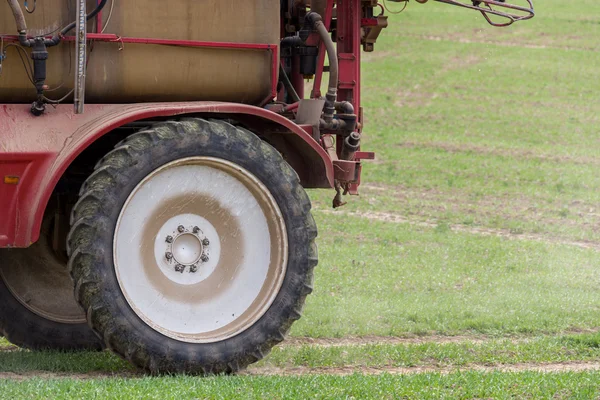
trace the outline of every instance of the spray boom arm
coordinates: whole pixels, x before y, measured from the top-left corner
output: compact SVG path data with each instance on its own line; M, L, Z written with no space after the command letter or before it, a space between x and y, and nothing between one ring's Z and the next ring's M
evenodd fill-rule
M508 3L504 0L433 0L439 2L475 10L480 11L489 24L498 27L508 26L515 22L533 18L535 14L532 1L526 0L528 6L521 6ZM491 16L497 16L506 20L505 22L496 22L491 19ZM429 0L415 0L420 3L425 3Z

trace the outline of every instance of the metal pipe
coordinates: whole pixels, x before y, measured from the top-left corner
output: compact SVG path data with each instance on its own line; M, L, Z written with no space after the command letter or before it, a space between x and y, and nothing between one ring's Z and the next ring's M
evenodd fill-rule
M283 108L282 113L292 111L298 109L300 103L299 101L288 105Z
M304 45L304 41L298 36L287 36L281 40L280 45L282 48L291 47L295 47Z
M356 152L360 149L360 142L361 138L359 133L353 132L348 136L346 137L343 143L341 152L340 159L345 160L353 160Z
M13 13L17 27L17 32L18 30L19 35L26 33L27 29L26 21L18 0L7 0L10 7Z
M347 101L343 101L341 102L335 102L335 110L343 114L354 114L354 109L353 105L349 102Z
M85 96L85 82L87 58L86 15L86 0L78 0L77 5L76 47L75 71L74 98L74 110L75 114L81 114L84 112Z

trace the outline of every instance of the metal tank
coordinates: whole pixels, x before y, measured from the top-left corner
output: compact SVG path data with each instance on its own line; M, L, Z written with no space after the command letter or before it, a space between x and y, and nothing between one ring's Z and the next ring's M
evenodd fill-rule
M117 42L97 42L90 45L86 82L86 103L108 103L160 102L210 100L257 104L268 97L271 91L273 56L269 51L149 45ZM254 44L277 44L279 40L279 24L273 22L279 20L279 0L254 0L241 2L234 0L120 0L114 0L114 7L110 1L104 11L101 26L92 21L88 25L88 32L102 31L124 37L213 42L228 42ZM29 80L15 48L8 48L0 77L0 103L30 103L36 96L36 90ZM29 36L49 34L75 20L76 0L39 0L34 14L26 14ZM61 98L73 88L75 47L73 42L64 42L59 46L49 48L46 83L50 89L46 95L55 99ZM6 4L2 4L0 15L0 35L12 35L16 34L15 19ZM88 9L94 9L95 1L88 1Z

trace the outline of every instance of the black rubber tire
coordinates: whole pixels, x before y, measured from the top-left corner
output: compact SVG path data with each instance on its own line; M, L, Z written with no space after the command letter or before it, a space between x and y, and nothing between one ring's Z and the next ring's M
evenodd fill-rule
M104 340L106 346L136 366L157 373L219 374L235 372L263 358L273 346L282 341L294 321L300 318L306 296L312 292L313 270L317 263L316 226L310 211L310 201L295 172L275 149L250 132L219 120L186 119L159 123L148 129L129 136L101 160L82 188L79 201L73 210L71 218L72 227L68 241L70 271L76 284L76 297L87 312L90 325ZM269 190L277 202L285 220L289 244L288 265L281 289L269 309L255 324L236 336L216 343L187 343L164 336L142 321L130 307L119 286L113 264L113 238L116 222L126 199L143 178L166 163L189 156L207 156L221 158L237 164L254 174Z
M70 324L53 321L35 313L23 305L12 293L0 274L0 333L12 343L20 347L37 350L82 351L102 349L102 343L95 333L90 329L87 323L80 323ZM3 268L17 267L22 263L39 263L39 268L44 268L44 261L49 257L44 246L48 246L47 239L43 234L39 241L27 249L0 249L0 260ZM67 269L66 262L64 268Z

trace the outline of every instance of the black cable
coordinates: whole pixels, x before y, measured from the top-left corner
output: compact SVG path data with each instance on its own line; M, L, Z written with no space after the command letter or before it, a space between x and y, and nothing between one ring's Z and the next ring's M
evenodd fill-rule
M73 89L67 93L64 97L58 100L56 100L50 99L44 96L45 97L42 98L50 104L59 104L72 94L75 90ZM91 58L91 54L93 50L93 42L92 40L92 44L88 52L86 67L86 71L89 64L89 62ZM45 90L45 92L52 92L61 89L65 84L64 80L61 84L54 88ZM72 57L71 53L69 57L70 58L70 62L69 63L70 67L68 75L70 76L72 71L71 69L72 61L71 63Z
M43 37L44 37L52 35L61 29L60 27L58 28L57 28L52 31L45 33L41 35L38 36Z
M63 80L58 86L54 88L47 89L43 92L53 92L58 90L64 87L65 83Z
M71 91L70 91L64 96L60 99L56 100L50 99L45 96L42 95L42 99L45 100L43 101L49 104L59 104L73 94L74 90L73 88Z
M93 18L103 9L106 4L108 0L102 0L98 5L92 12L87 15L86 20L87 21L91 20ZM63 36L76 26L76 20L61 30L60 35Z
M279 71L280 79L282 82L287 91L289 96L291 97L294 102L296 102L300 101L299 95L298 95L289 78L285 72L284 68L280 65Z
M33 67L29 59L28 54L22 46L12 43L5 45L5 52L9 47L13 47L16 49L20 59L22 63L28 78L31 83L35 86L35 83L33 79Z
M29 79L32 84L35 85L34 78L33 80L34 74L34 68L27 52L22 46L18 45L9 45L6 47L14 47L18 50L17 52L25 69Z

